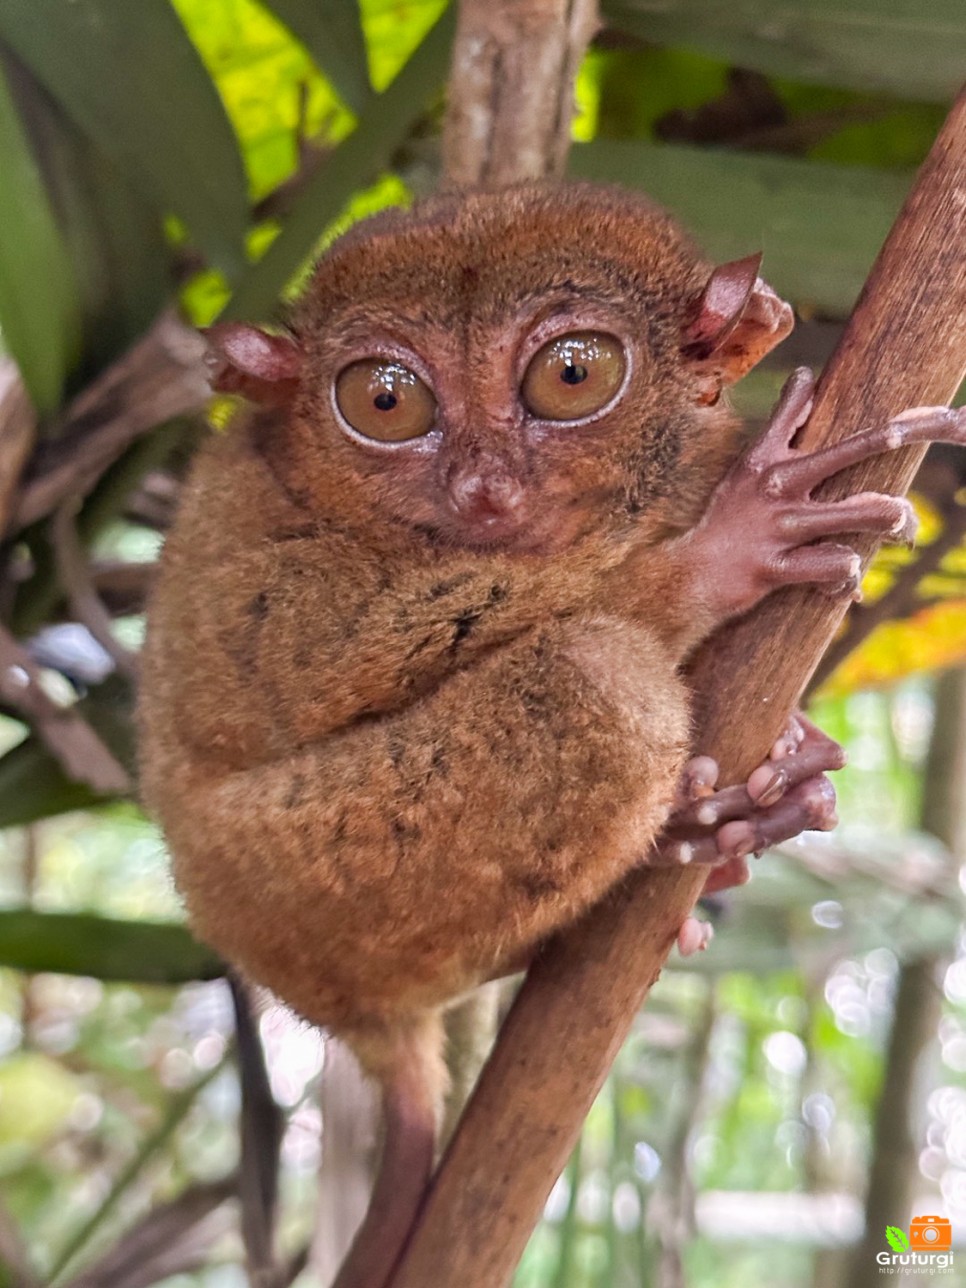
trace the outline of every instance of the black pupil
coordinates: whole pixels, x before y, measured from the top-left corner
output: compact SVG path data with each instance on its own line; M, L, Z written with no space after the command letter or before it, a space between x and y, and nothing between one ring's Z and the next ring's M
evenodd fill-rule
M374 406L381 411L389 411L395 408L398 400L394 394L387 392L383 392L376 395L374 399Z
M588 374L586 366L568 363L563 369L561 373L561 379L566 383L570 385L576 385L586 380Z

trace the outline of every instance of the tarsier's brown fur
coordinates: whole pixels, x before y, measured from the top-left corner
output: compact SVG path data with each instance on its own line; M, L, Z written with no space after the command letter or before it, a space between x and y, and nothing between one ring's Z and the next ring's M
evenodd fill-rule
M737 422L712 387L745 369L738 332L724 358L685 352L682 337L711 270L672 222L642 198L577 185L432 199L410 213L379 216L339 241L320 263L290 326L304 360L298 380L280 381L276 405L253 412L202 449L165 553L143 660L143 788L169 839L176 876L197 933L308 1019L344 1037L385 1087L404 1061L434 1102L444 1084L440 1008L480 981L512 969L643 859L668 816L689 744L688 696L677 667L720 614L698 594L674 537L695 525L736 449ZM529 335L547 320L618 335L631 357L627 389L611 410L587 424L526 433L518 392ZM440 431L430 446L367 450L340 427L332 402L333 379L348 362L397 343L416 354L440 404ZM483 535L448 503L455 481L519 493L518 525L497 541Z
M166 553L144 664L144 793L165 824L179 882L198 932L313 1021L357 1040L378 1062L382 1031L424 1020L425 1013L502 968L593 901L645 853L668 811L688 743L687 699L674 668L694 636L687 630L688 604L656 606L646 562L623 567L632 550L694 523L734 447L735 420L720 406L694 410L694 393L678 355L683 314L710 272L671 223L642 201L571 189L569 202L555 191L432 202L415 217L387 218L340 244L320 265L295 321L309 372L289 417L264 413L212 441L201 454ZM567 440L558 465L551 444L518 465L549 552L468 550L434 527L433 504L419 505L427 469L369 459L332 424L328 386L356 344L371 350L373 333L404 334L454 391L453 455L502 451L517 427L495 423L512 361L513 321L585 305L640 343L630 392L611 417Z

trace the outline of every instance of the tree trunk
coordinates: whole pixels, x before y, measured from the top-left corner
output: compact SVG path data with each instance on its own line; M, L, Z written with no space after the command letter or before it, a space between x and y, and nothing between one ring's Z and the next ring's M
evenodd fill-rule
M498 186L563 174L569 147L576 72L598 24L596 0L462 0L449 82L449 96L443 142L444 187Z

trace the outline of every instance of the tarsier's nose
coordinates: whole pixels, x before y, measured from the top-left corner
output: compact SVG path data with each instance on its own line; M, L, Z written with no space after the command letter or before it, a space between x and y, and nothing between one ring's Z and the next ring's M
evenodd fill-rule
M449 492L451 503L455 511L465 521L490 526L513 520L519 517L523 508L524 490L521 483L510 474L501 471L475 470L464 473L458 473L449 481Z

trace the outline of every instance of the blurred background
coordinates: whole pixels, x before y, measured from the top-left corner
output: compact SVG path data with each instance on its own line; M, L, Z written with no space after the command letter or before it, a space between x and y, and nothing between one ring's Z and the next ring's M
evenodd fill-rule
M193 448L224 425L231 407L208 399L193 328L221 315L269 318L320 249L356 218L434 189L455 14L436 0L3 0L0 13L0 921L0 1288L244 1288L244 1160L240 1164L236 1018L221 964L186 934L158 833L136 808L130 715L144 600ZM838 778L842 826L832 835L808 835L761 859L752 884L714 903L715 945L697 961L673 960L636 1023L517 1273L517 1288L742 1288L750 1282L854 1288L877 1282L886 1229L925 1211L949 1218L966 1265L966 958L960 862L966 846L966 458L933 449L915 485L923 532L918 550L882 553L812 689L812 716L849 749L850 765ZM764 249L767 280L797 308L797 332L736 395L750 422L760 421L791 366L823 364L966 69L966 12L960 0L702 3L698 0L603 0L601 28L578 74L570 173L643 188L678 214L712 255L726 259ZM336 1052L268 999L257 1000L267 1140L278 1143L279 1219L274 1283L323 1288L373 1144L368 1112Z

